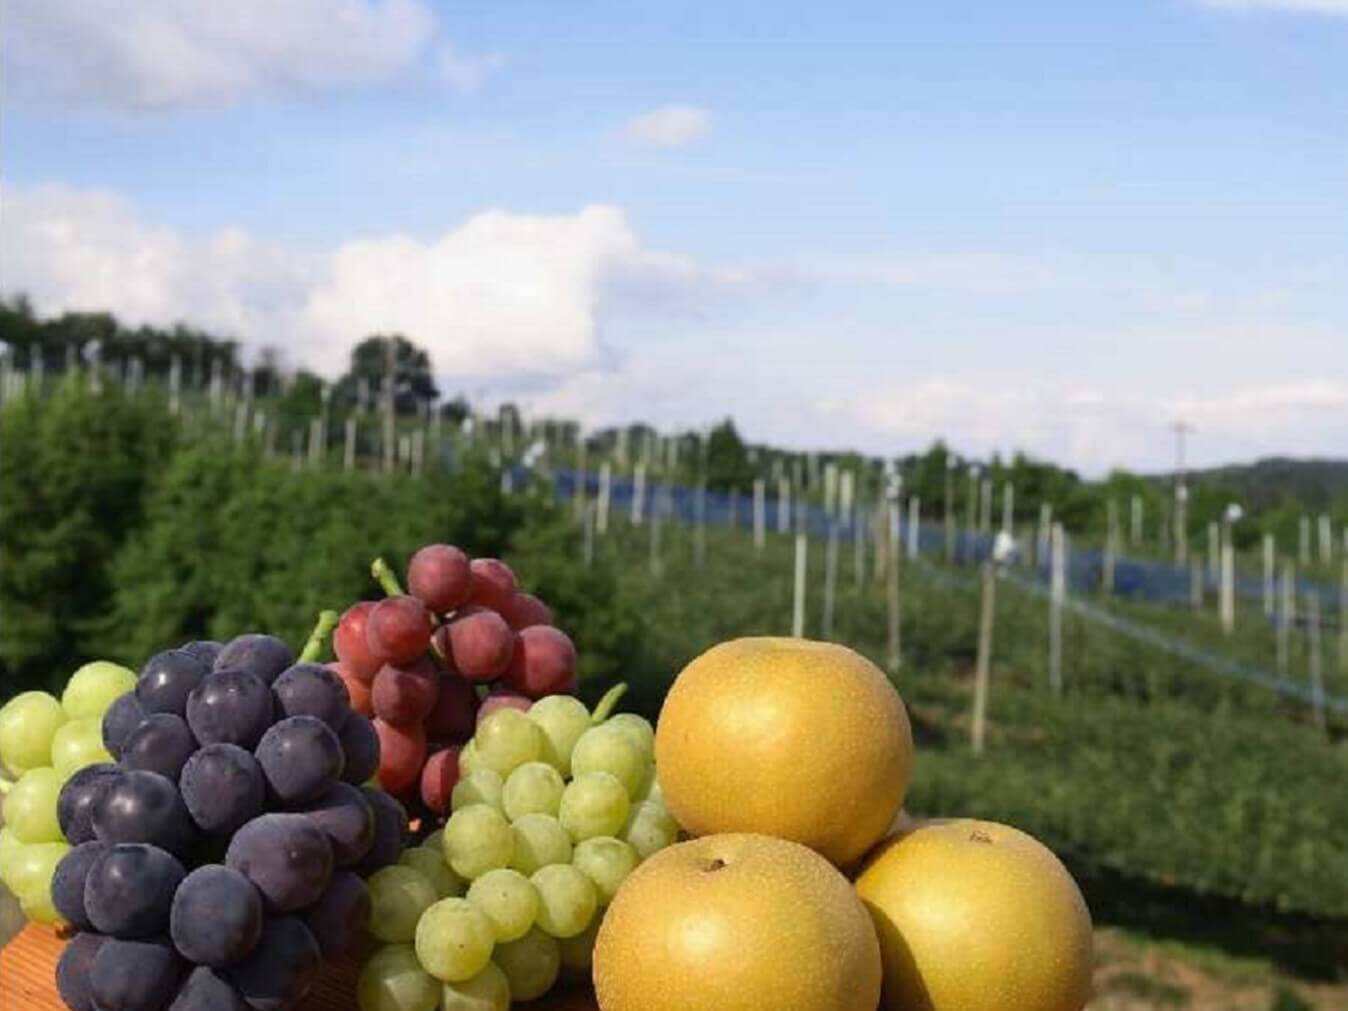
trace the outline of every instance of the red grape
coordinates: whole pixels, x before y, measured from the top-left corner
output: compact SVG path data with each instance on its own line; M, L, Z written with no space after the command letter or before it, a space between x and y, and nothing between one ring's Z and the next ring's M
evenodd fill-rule
M474 731L478 699L472 684L457 674L443 674L439 682L439 693L435 705L425 721L428 736L434 740L446 740L463 741L471 737Z
M512 629L518 631L527 627L539 625L552 625L554 621L551 610L540 600L531 594L520 592L514 595L501 613Z
M474 609L447 624L448 655L455 669L467 679L480 682L493 680L504 673L513 655L515 635L500 615L493 611L482 609Z
M386 722L398 726L422 722L435 706L438 693L438 671L429 658L423 655L409 664L398 666L385 664L372 681L371 702L375 715Z
M347 690L352 710L367 717L372 714L371 697L371 681L358 677L342 660L325 665L341 679Z
M517 634L511 662L503 680L505 685L511 689L534 698L573 691L576 685L576 650L569 636L555 628L541 625L524 629Z
M370 653L366 635L366 628L369 614L375 605L375 601L360 601L353 605L343 614L333 635L333 649L337 656L355 676L367 680L373 677L381 665L381 661Z
M467 603L472 587L472 576L467 555L457 547L441 544L424 546L412 557L406 574L410 593L421 600L431 611L442 614L455 610Z
M460 778L459 761L460 748L451 747L436 752L429 756L421 773L420 792L422 801L434 814L443 815L449 813L452 790Z
M493 712L503 708L513 708L526 712L531 708L533 700L528 697L509 690L498 688L489 693L482 701L477 714L478 723Z
M516 579L511 569L501 560L490 558L480 558L472 560L470 567L472 579L471 586L470 603L485 607L500 613L508 606L517 589Z
M396 796L404 794L416 785L426 754L426 746L424 730L420 724L398 727L377 718L372 721L380 743L380 763L378 773L379 784L385 791Z
M366 635L370 653L380 658L382 663L406 664L423 654L429 646L432 628L425 606L418 598L407 596L393 596L377 602L367 618Z

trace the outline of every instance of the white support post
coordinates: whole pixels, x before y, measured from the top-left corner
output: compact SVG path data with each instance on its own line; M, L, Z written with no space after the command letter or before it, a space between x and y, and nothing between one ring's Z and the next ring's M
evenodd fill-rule
M821 622L821 640L828 641L832 639L838 562L839 523L836 521L830 522L826 547L825 580L823 591L823 612Z
M1262 553L1263 567L1262 596L1264 613L1269 616L1274 615L1275 605L1275 583L1276 549L1273 534L1265 533L1262 539Z
M805 618L805 586L807 555L807 542L804 530L796 532L794 566L794 585L792 619L792 637L803 638Z
M910 559L917 559L919 552L920 513L921 509L919 496L910 496L908 502L907 543L907 554Z
M646 467L644 463L638 462L635 467L632 502L631 503L631 524L636 525L642 524L646 492Z
M1067 550L1066 537L1061 523L1054 523L1050 531L1051 565L1049 626L1049 680L1052 691L1056 694L1061 694L1063 685L1062 664L1062 622L1066 591Z
M766 489L764 480L760 478L753 482L753 526L754 544L757 551L762 551L765 545L766 505L765 497Z
M612 470L611 464L606 460L601 466L599 474L599 484L597 505L596 528L597 533L602 536L607 534L611 492Z

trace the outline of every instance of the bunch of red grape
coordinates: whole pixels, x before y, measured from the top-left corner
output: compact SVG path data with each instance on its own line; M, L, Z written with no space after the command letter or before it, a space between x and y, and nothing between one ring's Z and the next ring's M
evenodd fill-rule
M103 744L117 762L91 765L76 772L61 789L57 809L61 831L71 846L52 877L51 898L56 910L77 929L56 967L59 993L73 1011L204 1011L292 1007L305 994L325 960L350 954L363 937L371 902L363 878L399 860L407 835L406 813L395 799L364 785L379 765L379 740L369 719L351 710L345 686L325 665L297 659L284 641L268 635L246 634L223 644L200 641L154 655L141 670L132 691L116 699L103 715Z
M451 793L459 778L458 758L462 745L473 736L477 721L498 707L528 708L534 698L572 692L576 684L576 649L568 636L553 626L552 612L540 599L519 589L513 571L503 562L490 558L471 559L454 545L432 544L419 549L408 564L405 594L382 561L375 561L374 573L391 595L379 601L360 601L344 613L332 637L338 662L331 666L346 684L354 710L371 716L382 748L377 778L383 789L437 818L449 813Z

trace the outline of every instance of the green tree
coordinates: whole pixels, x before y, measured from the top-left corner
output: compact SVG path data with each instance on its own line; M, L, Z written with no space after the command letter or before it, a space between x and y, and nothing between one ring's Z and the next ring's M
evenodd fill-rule
M372 395L377 396L383 389L384 380L389 371L390 356L392 356L395 409L400 413L413 413L421 404L435 401L440 395L433 378L431 362L428 353L403 336L395 334L370 336L352 348L349 370L338 383L338 394L351 404L357 401L360 381L365 380Z
M727 418L709 431L706 442L706 481L709 488L727 490L737 487L742 489L753 481L753 472L749 462L748 453L732 419Z

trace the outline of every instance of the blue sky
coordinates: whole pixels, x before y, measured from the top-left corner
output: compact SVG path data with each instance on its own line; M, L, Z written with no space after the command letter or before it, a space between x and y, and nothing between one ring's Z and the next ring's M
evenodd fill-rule
M943 435L969 453L1025 448L1087 470L1165 466L1172 450L1165 426L1181 415L1197 424L1193 458L1210 463L1273 453L1343 455L1348 451L1348 0L1164 0L1138 3L938 4L434 4L416 0L300 0L204 5L181 0L36 0L5 5L0 288L29 291L42 309L110 307L132 321L193 320L334 374L352 340L374 328L399 328L431 348L445 388L467 390L483 407L512 396L532 410L576 413L593 425L639 417L689 427L732 413L752 438L902 452Z

